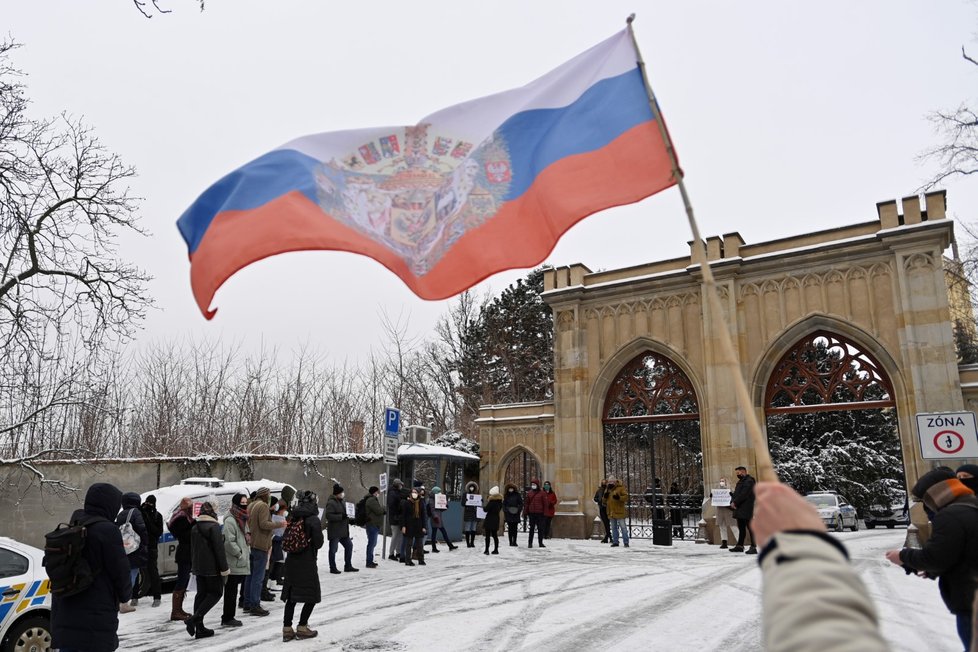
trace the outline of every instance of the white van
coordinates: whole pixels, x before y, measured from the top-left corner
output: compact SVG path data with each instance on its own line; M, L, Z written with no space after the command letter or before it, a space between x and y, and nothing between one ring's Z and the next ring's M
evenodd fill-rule
M218 516L220 521L228 514L232 496L238 493L249 495L261 487L268 487L273 497L280 498L282 490L289 485L265 479L250 481L227 482L217 478L187 478L178 485L163 487L141 494L141 500L145 501L147 496L152 495L156 496L156 506L163 519L164 531L158 542L158 567L161 580L174 579L177 574L177 566L174 558L178 542L169 531L167 525L172 515L177 509L182 498L189 497L195 504L195 511L199 508L199 504L209 499L216 499Z

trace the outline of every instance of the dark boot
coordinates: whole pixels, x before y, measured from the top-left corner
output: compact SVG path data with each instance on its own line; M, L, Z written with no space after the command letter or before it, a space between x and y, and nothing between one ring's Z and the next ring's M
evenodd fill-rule
M202 622L198 622L196 629L195 639L199 639L208 638L214 636L215 631L204 626Z
M195 616L189 616L184 622L187 631L190 636L195 636L197 628L197 621Z
M431 552L434 553L438 553L440 552L437 547L437 543L433 542L431 544Z
M485 545L484 552L485 556L490 554L489 549L489 539L488 536L485 540Z
M449 550L449 551L453 551L459 547L454 545L449 541L447 543Z
M721 545L718 547L721 549L727 549L728 547L727 542L725 539L721 541Z

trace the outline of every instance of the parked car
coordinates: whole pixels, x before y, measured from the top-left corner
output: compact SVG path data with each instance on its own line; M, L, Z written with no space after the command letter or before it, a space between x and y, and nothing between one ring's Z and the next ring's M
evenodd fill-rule
M910 504L904 491L891 498L890 504L879 504L869 507L869 514L865 519L866 528L872 529L879 525L892 529L897 525L910 526Z
M845 498L835 493L827 492L819 492L806 495L805 499L814 505L826 526L840 532L847 528L858 531L858 518L856 510Z
M177 572L175 557L177 542L166 526L183 497L190 497L194 504L196 512L203 501L210 498L216 499L218 506L218 513L221 518L228 512L232 497L237 493L243 493L247 495L263 486L268 487L273 497L280 498L282 490L289 485L265 479L250 481L227 482L217 478L187 478L177 485L168 486L145 492L140 496L143 500L152 493L157 499L157 508L163 519L164 531L158 542L159 550L157 559L160 577L164 580L175 579Z
M51 615L51 598L48 578L42 564L43 550L0 536L0 650L7 652L21 651L44 652L51 649L50 619Z

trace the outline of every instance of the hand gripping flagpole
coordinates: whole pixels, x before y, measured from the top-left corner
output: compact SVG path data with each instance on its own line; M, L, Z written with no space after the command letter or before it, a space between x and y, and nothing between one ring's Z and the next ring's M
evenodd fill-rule
M733 380L735 394L743 416L746 429L754 448L758 477L762 481L778 481L765 438L762 432L735 352L715 281L685 185L672 142L659 112L657 101L652 90L632 26L636 14L631 14L626 21L636 54L637 61L648 96L649 103L667 151L672 168L672 173L681 194L692 233L695 256L699 261L707 298L707 307L710 318L706 324L718 324L719 337L721 353L721 365L728 369Z

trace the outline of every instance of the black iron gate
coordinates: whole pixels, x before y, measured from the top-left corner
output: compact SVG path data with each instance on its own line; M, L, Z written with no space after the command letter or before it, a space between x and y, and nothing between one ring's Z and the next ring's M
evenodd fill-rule
M513 456L506 467L504 475L504 485L500 487L500 491L505 495L505 484L513 483L525 498L532 479L536 479L542 483L545 479L541 477L542 470L539 460L532 454L524 449ZM524 517L520 523L520 531L528 531L528 520Z
M671 521L674 538L695 538L703 501L702 452L698 406L695 392L687 375L668 358L652 351L638 356L623 368L612 384L606 397L604 419L604 464L606 477L612 475L621 480L629 491L628 522L631 537L652 539L653 519Z
M606 424L604 437L605 449L605 475L612 475L621 480L629 492L628 521L631 536L637 538L652 538L652 519L667 519L671 521L674 538L695 538L703 502L702 455L698 420L682 420L626 424Z

